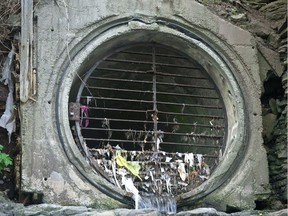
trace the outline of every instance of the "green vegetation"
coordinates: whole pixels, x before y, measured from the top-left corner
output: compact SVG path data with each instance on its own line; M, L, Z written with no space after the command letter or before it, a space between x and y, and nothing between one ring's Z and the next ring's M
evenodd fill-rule
M3 147L4 146L0 145L0 174L3 170L3 169L9 165L12 165L12 161L11 157L7 154L6 153L2 153Z

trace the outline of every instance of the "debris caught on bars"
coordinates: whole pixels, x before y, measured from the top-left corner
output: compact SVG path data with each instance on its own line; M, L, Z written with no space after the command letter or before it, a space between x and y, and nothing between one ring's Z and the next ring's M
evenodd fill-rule
M15 133L16 125L16 120L14 109L14 97L13 99L14 86L12 78L11 79L12 68L11 68L14 56L15 55L14 46L12 46L12 48L9 53L8 56L5 61L2 70L2 79L1 77L0 82L4 81L4 85L8 85L9 92L6 101L6 107L4 112L0 119L0 127L2 127L6 129L8 133L9 142L10 144L11 139L11 135L14 131Z
M202 163L203 154L202 156L202 154L197 154L196 157L197 155L198 165L201 170Z
M185 181L187 177L187 174L185 170L185 164L183 163L179 163L178 167L178 171L181 179L183 181Z
M115 159L117 164L117 165L121 167L123 166L135 176L139 178L141 180L142 180L140 176L139 175L140 165L134 162L130 162L125 159L125 158L121 156L121 152L117 150Z
M168 157L168 155L165 160L165 162L170 162L172 159L172 157Z
M186 155L185 153L184 162L189 164L189 167L193 167L194 165L194 154L192 153L187 153Z
M89 107L86 105L81 105L80 108L81 112L81 116L80 127L82 127L87 128L89 124L88 113ZM85 119L85 123L83 123L83 119Z
M125 187L125 189L128 193L132 193L133 195L133 197L135 201L135 209L138 209L138 205L140 197L138 189L136 188L132 180L132 178L128 178L128 179L124 176L122 176L122 185L126 186Z
M134 194L133 197L138 200L142 193L150 193L158 195L164 195L175 196L178 194L189 191L198 186L209 178L211 173L210 167L205 162L205 155L191 153L175 153L160 151L156 152L152 151L128 151L120 148L119 145L113 146L109 144L100 149L89 149L90 153L90 156L94 158L113 184L121 188Z

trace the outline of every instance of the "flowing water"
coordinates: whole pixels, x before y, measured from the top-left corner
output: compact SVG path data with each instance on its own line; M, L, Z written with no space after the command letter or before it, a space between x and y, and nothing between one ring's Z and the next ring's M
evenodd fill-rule
M159 212L172 213L176 213L177 209L176 201L174 198L166 196L155 196L155 194L153 194L151 195L144 196L142 195L137 197L137 199L135 196L135 208L138 209L155 209L159 211Z

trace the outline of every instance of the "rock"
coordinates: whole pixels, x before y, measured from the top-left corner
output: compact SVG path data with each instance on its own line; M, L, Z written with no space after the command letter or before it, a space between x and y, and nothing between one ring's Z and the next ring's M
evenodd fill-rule
M15 211L15 215L52 215L56 216L69 215L74 215L86 212L88 212L88 208L84 206L63 206L52 204L40 204L38 205L34 205L28 206L24 208L19 209Z
M269 138L270 138L275 125L276 125L276 121L277 117L276 115L272 113L269 113L264 116L263 117L263 136L269 140Z
M120 216L120 215L129 216L139 215L144 216L155 216L162 215L161 213L156 210L150 209L131 210L123 209L118 209L114 210L115 215L119 215Z
M264 13L266 16L268 18L272 20L279 20L285 17L287 9L287 0L279 0L272 2L260 8L259 11Z
M216 209L212 208L197 208L199 209L195 209L190 211L186 211L180 212L175 215L180 216L187 216L194 215L211 216L222 216L229 215L229 214L222 212L218 212Z
M276 102L277 107L277 111L280 112L287 106L287 99L281 100L277 99Z
M276 101L274 98L271 98L269 101L269 105L273 114L277 115L278 113L278 111Z
M266 214L266 216L287 216L288 214L288 209L284 209L279 211L273 212Z
M257 47L259 51L264 58L269 64L270 65L272 70L279 76L281 76L283 72L283 67L279 59L279 53L273 50L268 48L262 44L261 43L257 43Z

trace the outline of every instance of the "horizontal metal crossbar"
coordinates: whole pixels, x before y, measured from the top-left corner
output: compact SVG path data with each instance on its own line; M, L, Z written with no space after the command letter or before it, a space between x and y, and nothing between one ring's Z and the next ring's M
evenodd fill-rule
M207 118L212 120L215 119L224 119L224 116L207 115L195 114L187 114L187 115L195 117L203 118ZM158 121L158 123L167 123L171 124L188 125L196 125L193 123L187 123L189 124L183 123L179 123L171 122L165 121L167 122ZM171 112L159 112L157 113L167 114L176 115L180 115L182 114ZM132 121L134 120L120 119L116 119L110 118L108 119L114 121L118 121L125 120L133 122ZM83 119L95 119L100 120L99 118L87 117L83 117ZM140 118L139 120L135 120L136 122L138 121L142 121ZM145 121L145 123L150 123L149 121ZM103 120L105 119L103 118L102 118ZM214 125L213 127L215 127Z
M119 59L115 59L109 58L111 59L106 59L106 62L119 62L133 64L146 64L151 65L151 62L142 61L128 60ZM170 64L160 63L155 63L156 66L162 66L173 67L180 68L195 69L199 69L201 68L193 66L179 65Z
M206 144L208 145L202 144L191 144L187 143L171 142L163 142L159 145L178 145L183 146L205 148L214 148L219 149L223 146L216 145L212 145ZM97 138L93 138L85 137L84 140L91 141L108 142L106 143L113 142L117 142L134 143L140 143L140 141L129 140L115 139L111 139ZM151 141L148 141L144 144L152 144L155 142Z
M158 95L164 95L179 96L195 98L208 99L220 99L219 97L215 96L199 95L187 94L179 93L163 92L158 92ZM150 90L144 91L137 90L131 89L132 90L128 89L114 88L100 87L86 86L90 89L100 90L115 91L127 92L142 93L151 93L151 91ZM86 96L82 96L82 98L84 97ZM91 98L96 98L94 97L93 97ZM91 97L90 95L89 97Z
M185 136L201 138L221 139L223 139L223 135L208 135L204 134L190 133L177 133L167 132L163 132L164 135L170 135ZM82 130L87 130L104 131L121 132L126 132L132 129L112 129L98 128L94 128L88 127L86 128L82 128ZM138 133L142 133L144 134L149 132L150 131L138 130L133 130L133 132Z
M177 55L165 54L156 53L155 56L158 57L156 56L165 57L172 58L183 59L187 60L187 58L186 57ZM152 56L152 53L150 52L144 52L128 51L122 51L119 53L134 54L141 55L145 55Z
M102 97L90 97L91 99L102 100L114 101L129 102L144 103L148 103L152 104L153 102L154 101L142 100L133 99L119 98ZM197 105L199 106L194 106L194 104L182 104L170 102L164 102L158 101L158 104L169 105L174 105L184 107L182 106L188 107L200 107L204 108L204 106ZM218 116L220 117L214 117L217 118L222 118L222 116ZM87 96L83 96L85 97L80 97L83 98L87 98Z
M112 68L100 67L95 71L99 71L101 70L115 72L128 73L132 73L144 75L150 75L151 73L151 71L146 71L132 70L126 69ZM184 75L180 74L169 73L158 71L154 74L169 77L179 77L189 79L193 79L210 80L206 77L194 76L187 74ZM187 73L189 73L188 71Z
M130 79L123 79L113 78L101 77L97 77L91 76L90 79L94 79L108 81L126 82L139 83L144 84L153 84L153 82L151 81L140 80ZM165 85L177 87L185 87L189 88L204 89L211 90L215 91L215 88L213 87L199 86L195 85L183 84L174 83L160 82L156 82L157 85Z

